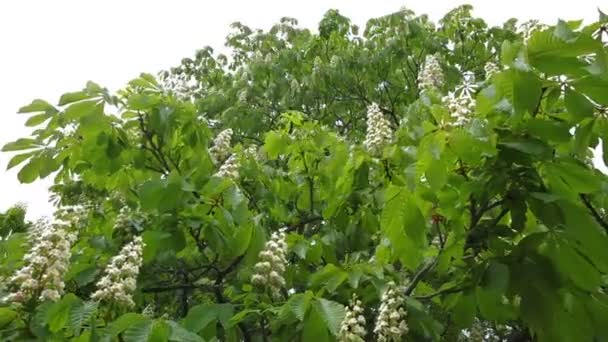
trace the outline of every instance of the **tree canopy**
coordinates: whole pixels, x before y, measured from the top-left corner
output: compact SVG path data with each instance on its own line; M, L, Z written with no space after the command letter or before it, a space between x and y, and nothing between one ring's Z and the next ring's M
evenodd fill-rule
M0 278L0 340L95 341L603 341L608 340L608 178L592 164L592 149L603 143L604 161L608 161L608 17L600 12L599 20L584 27L582 21L557 21L555 25L510 20L501 26L489 26L466 5L448 12L437 24L406 9L371 20L361 29L334 9L327 12L315 32L298 27L296 19L283 18L267 32L236 23L226 41L230 56L215 53L209 46L158 75L142 74L115 93L90 81L83 90L63 94L56 105L38 98L20 109L32 134L5 145L3 151L14 152L8 168L19 167L18 179L25 183L53 176L52 194L57 208L54 218L12 228L8 214L0 217Z

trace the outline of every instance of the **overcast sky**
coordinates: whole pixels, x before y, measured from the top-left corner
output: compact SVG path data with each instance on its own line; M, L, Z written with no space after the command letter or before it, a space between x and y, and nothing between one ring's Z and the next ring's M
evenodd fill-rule
M222 48L230 23L240 21L252 27L267 28L284 16L297 18L303 27L315 28L326 9L335 8L361 26L370 18L387 14L405 6L417 13L427 13L434 21L463 1L435 0L396 1L392 0L311 0L299 1L277 0L164 1L144 0L100 0L96 1L76 0L24 0L0 1L0 145L28 134L29 130L23 126L26 116L14 114L18 108L36 98L43 98L55 104L62 93L81 89L87 80L92 80L112 90L118 89L141 72L154 72L177 64L184 57L193 55L195 50L206 45ZM601 5L608 11L608 0L513 0L507 1L480 0L467 2L474 5L476 14L491 24L499 24L512 17L523 20L535 18L553 24L557 19L583 19L588 22L597 19L597 7ZM27 185L19 184L16 175L17 168L8 172L3 172L10 157L7 153L0 153L0 212L17 202L28 203L28 217L33 218L51 214L52 208L48 201L47 188L52 181L44 180Z

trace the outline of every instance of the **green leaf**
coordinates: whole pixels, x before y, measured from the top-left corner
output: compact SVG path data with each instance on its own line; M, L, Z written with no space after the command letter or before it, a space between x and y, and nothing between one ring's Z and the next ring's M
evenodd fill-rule
M322 298L317 298L313 304L315 309L314 311L318 312L322 319L325 323L327 328L333 335L337 335L342 321L345 315L345 310L344 306L336 302L332 301Z
M498 142L498 145L510 148L521 152L542 157L550 156L552 153L552 149L547 143L542 140L530 137L513 136L511 137L506 137L502 139Z
M581 55L589 54L601 49L601 44L588 35L582 34L574 34L563 21L557 24L555 31L545 30L534 34L527 43L527 52L531 65L542 68L542 62L543 58L548 56L571 57L577 57Z
M14 151L35 148L39 146L36 140L29 138L21 138L17 140L16 141L5 144L2 149L3 152Z
M10 160L7 165L7 170L8 170L18 165L29 158L34 154L30 152L28 153L24 153L13 156Z
M71 92L63 94L60 98L59 102L59 106L63 106L74 102L80 101L91 98L91 96L85 92L83 91L79 91L77 92Z
M181 323L187 330L197 333L202 330L210 323L217 320L218 315L215 304L201 304L191 308L187 315Z
M542 92L541 83L537 76L530 72L513 69L509 69L498 74L493 77L493 83L496 89L497 97L506 99L513 109L513 113L518 117L526 113L533 114L537 111ZM495 106L505 107L504 103L496 102Z
M473 322L476 315L477 302L474 294L469 292L465 292L467 293L460 294L452 310L452 317L455 323L460 327L469 327Z
M310 306L311 301L313 297L311 291L307 291L304 293L300 293L290 296L288 301L286 304L289 308L292 313L300 320L304 320L304 318Z
M125 342L143 342L150 341L153 339L150 339L154 323L153 321L147 318L142 319L142 320L131 325L124 331L123 338Z
M271 131L266 134L264 146L264 150L268 155L271 160L275 159L281 154L285 153L287 149L289 142L288 137L284 134L275 131Z
M565 186L567 186L567 190L571 191L573 195L578 195L578 193L589 193L597 191L600 189L601 183L600 179L594 175L592 171L577 163L565 160L559 162L545 163L542 166L543 175L547 176L551 179L557 180L558 179L562 181ZM554 182L549 182L553 186L559 186L561 185Z
M9 308L4 307L0 307L0 328L1 328L7 325L13 321L17 316L17 312Z
M31 183L39 177L40 173L40 158L33 158L25 165L24 165L18 173L18 178L21 183Z
M164 191L164 182L161 180L153 180L145 183L140 187L139 196L141 199L143 209L156 209L159 205L162 200Z
M407 189L391 185L387 190L385 195L387 199L381 217L381 227L384 234L388 238L395 253L403 264L411 270L413 270L419 265L422 260L422 251L426 245L426 224L423 216L407 190Z
M599 104L604 106L608 106L608 93L605 91L608 86L608 80L596 77L588 77L575 81L573 84L576 90L588 97Z
M98 116L102 115L103 111L103 104L96 100L91 100L89 101L83 101L76 103L72 104L65 109L64 114L66 119L71 120L80 120L90 115Z
M508 288L510 275L509 269L506 265L496 262L491 262L484 274L481 286L476 288L476 297L479 309L482 315L487 319L503 321L507 319L511 313L503 303L502 298Z
M166 323L170 326L171 330L168 340L174 342L204 342L203 338L198 335L197 334L187 330L183 327L177 323L173 321L167 321Z
M569 88L567 88L565 92L564 102L568 111L576 120L576 122L580 121L588 117L592 117L594 108L592 103L582 94Z
M42 113L44 114L39 114L32 116L27 120L25 124L27 127L31 127L36 126L44 122L50 118L51 118L51 114Z
M82 329L84 325L88 323L96 312L98 303L94 302L82 302L73 306L70 312L69 317L69 325L70 329L78 332Z
M347 280L348 274L344 269L340 268L333 264L327 264L322 270L318 271L311 276L310 281L313 287L323 286L324 287L331 292L334 292L343 282Z
M19 109L18 113L24 113L45 112L57 112L57 110L52 105L45 101L40 99L34 99L29 105L22 107Z
M70 314L74 307L82 305L82 301L72 293L67 293L61 300L56 303L49 309L48 314L48 322L49 328L51 332L57 332L66 326L70 318Z
M548 246L546 252L553 262L555 266L564 278L571 279L576 285L585 290L594 291L600 286L601 280L600 272L582 256L576 251L568 245L567 241L560 239L552 241Z
M150 333L147 342L165 342L169 340L169 337L172 330L170 326L163 320L158 319L154 321L152 325Z
M321 342L330 341L330 336L323 317L321 313L316 308L309 311L304 321L302 336L302 341L310 341Z
M593 128L595 124L595 119L589 119L581 122L576 129L575 134L574 148L573 146L574 153L583 158L586 157L590 147L594 147L591 143L591 136L593 132Z
M102 332L102 341L113 341L114 337L118 336L121 333L133 325L148 321L149 323L149 319L140 314L136 313L126 313L114 321L109 324Z
M532 134L544 140L559 142L567 142L571 140L571 135L569 132L569 125L560 122L555 120L539 118L533 118L528 120L527 127L528 131Z

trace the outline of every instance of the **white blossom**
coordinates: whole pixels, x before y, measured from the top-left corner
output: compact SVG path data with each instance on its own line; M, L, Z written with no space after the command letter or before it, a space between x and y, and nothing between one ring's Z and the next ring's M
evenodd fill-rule
M228 128L220 132L216 137L213 142L213 146L209 150L209 152L214 162L214 163L218 163L224 160L231 152L231 142L233 133L232 129Z
M444 103L448 108L451 117L455 119L454 124L456 126L461 126L468 123L475 109L476 103L475 99L471 96L463 93L456 95L453 91L446 96L442 99Z
M335 55L333 55L330 60L330 67L335 68L337 68L340 64L341 60L339 56Z
M142 255L144 244L140 236L133 238L133 241L125 245L121 250L118 255L114 256L105 270L105 274L97 283L97 290L92 294L91 299L98 301L102 301L113 302L117 304L132 307L135 305L132 296L136 288L136 281L142 262Z
M155 316L155 307L154 303L150 303L142 310L141 314L146 317L149 318L154 318Z
M424 63L418 75L418 86L421 91L427 90L435 88L440 88L444 81L444 75L438 60L435 55L427 55Z
M405 319L407 314L405 310L405 298L403 294L404 289L393 282L389 282L385 291L382 296L378 315L374 331L377 336L377 342L394 342L401 341L403 336L407 334L409 330Z
M500 72L500 67L495 63L491 62L487 62L484 67L485 75L486 75L486 79L490 79L493 75L499 72Z
M63 225L56 224L52 225L48 221L43 219L35 223L29 233L29 237L32 247L23 257L25 263L23 267L18 270L9 281L16 286L17 290L6 297L6 301L23 302L32 299L58 301L63 294L65 286L63 276L67 271L71 254L71 246L75 239L74 235L66 232Z
M365 341L366 330L365 328L366 320L364 316L364 310L362 306L362 302L358 299L354 293L350 303L346 310L345 316L341 324L337 339L340 342L361 342Z
M265 160L265 156L262 149L258 148L259 147L255 145L251 145L245 149L242 154L243 158L253 160L257 162L261 162Z
M232 154L221 166L215 176L236 179L239 177L239 168L240 164L238 159L235 154Z
M147 219L147 218L139 209L135 210L131 210L128 206L124 205L120 210L114 221L113 230L127 233L131 232L133 226L138 227L143 226Z
M442 98L443 103L447 106L451 116L454 120L453 126L461 126L469 122L475 110L476 102L474 97L478 87L475 81L475 75L471 72L465 72L463 75L463 83L453 92L448 93L448 95Z
M280 297L280 290L285 287L285 280L283 276L286 267L287 261L286 257L287 253L287 244L285 240L285 234L282 232L274 232L271 236L270 240L266 242L265 247L258 255L259 260L254 266L254 274L252 275L251 282L260 287L268 289L273 297Z
M377 104L374 103L368 107L367 118L367 125L366 138L363 143L366 149L373 155L380 155L384 147L393 142L393 134L388 121L384 116Z
M526 44L528 41L535 32L538 31L545 29L547 26L543 24L542 24L537 20L530 20L523 23L519 26L518 33L522 34L523 39Z
M469 330L469 336L468 341L473 342L483 342L484 340L484 330L482 325L479 319L475 319L475 320Z
M467 95L465 96L473 97L476 92L478 88L478 86L475 81L475 75L473 72L467 71L468 72L463 72L463 82L457 87L456 91L458 92L462 95Z

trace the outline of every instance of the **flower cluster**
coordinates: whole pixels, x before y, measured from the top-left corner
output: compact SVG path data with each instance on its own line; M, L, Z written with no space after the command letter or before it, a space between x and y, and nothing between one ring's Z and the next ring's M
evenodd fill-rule
M393 282L389 282L385 291L382 296L378 316L374 330L374 332L378 337L377 342L389 342L401 341L403 336L407 334L409 329L405 320L406 316L406 312L404 308L405 300L404 296L402 294L404 290Z
M365 327L366 321L364 315L363 317L364 310L362 306L362 302L358 299L354 293L349 306L346 310L345 317L342 321L337 340L340 342L364 342L366 333Z
M546 25L542 24L537 20L530 20L521 24L518 31L523 37L524 42L528 42L534 32L542 30L546 28Z
M454 126L461 126L465 124L469 121L471 116L475 109L476 102L474 98L466 93L461 93L460 95L456 95L453 91L446 96L442 99L445 105L447 106L450 113L451 117L455 119Z
M495 63L491 62L487 62L484 67L485 75L486 75L486 79L490 79L493 75L499 72L500 72L500 67Z
M141 237L135 237L133 241L125 245L119 253L111 259L110 264L106 267L105 274L97 283L97 291L92 294L91 299L98 301L103 301L114 302L120 305L131 307L135 304L132 298L132 295L136 288L136 281L142 262L142 254L144 244Z
M221 131L216 137L213 142L213 146L209 150L210 155L215 163L219 163L229 156L231 152L231 142L233 133L232 129L228 128L228 129Z
M384 147L392 142L393 138L393 134L388 121L384 116L377 104L374 103L368 107L367 118L367 125L366 138L364 141L365 148L373 155L380 155Z
M158 74L158 79L159 77L161 87L165 93L173 94L179 99L187 101L193 101L202 90L201 85L192 74L183 68L175 68L170 71L163 71Z
M265 248L259 253L259 260L254 267L254 273L250 281L255 285L262 287L268 288L274 297L280 297L280 291L285 285L285 280L283 276L287 262L286 258L287 252L287 244L285 240L285 234L282 232L278 233L274 232L271 236L270 240L265 244Z
M125 233L132 233L134 228L140 232L147 219L146 215L138 209L132 210L126 205L120 209L118 214L115 219L113 227L114 231Z
M427 55L423 66L418 75L418 86L420 90L426 90L434 88L439 88L443 84L444 80L443 72L436 56L434 55Z
M240 165L238 159L235 154L232 154L221 166L216 174L217 177L223 177L235 179L239 178L239 170L238 170Z
M29 232L29 236L32 246L29 252L24 255L25 265L15 273L10 282L19 288L14 292L7 296L6 300L14 302L26 302L33 298L55 301L59 300L64 291L64 285L63 276L68 268L71 255L71 246L75 239L74 234L68 234L61 225L51 225L47 220L38 220Z
M146 317L149 318L154 318L156 309L154 304L153 303L149 303L142 311L141 314Z
M251 159L257 160L259 157L259 151L256 145L251 145L243 151L243 154L246 158Z
M475 319L470 329L469 330L469 339L467 339L471 342L483 342L484 340L484 329L479 319Z
M130 226L130 211L129 207L125 206L123 206L119 211L118 215L116 216L113 228L116 231L128 231Z

